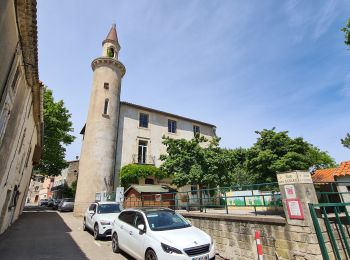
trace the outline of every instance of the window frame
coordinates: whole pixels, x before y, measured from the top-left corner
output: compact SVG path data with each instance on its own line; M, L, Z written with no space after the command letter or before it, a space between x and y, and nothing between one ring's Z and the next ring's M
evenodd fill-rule
M92 203L89 207L89 211L93 211L96 212L97 206L97 204L96 203Z
M139 112L139 127L142 128L148 129L149 127L149 114L144 112ZM147 120L146 122L146 126L144 126L141 124L145 122L142 120L141 119L141 118L142 116L146 116Z
M199 134L201 134L200 127L199 125L193 125L193 131L194 135Z
M139 139L138 142L138 147L137 160L138 164L147 164L147 160L148 146L148 141L146 140ZM144 142L146 145L139 144L141 143L139 142ZM141 150L141 155L140 152L140 147L142 151Z
M138 219L138 217L142 219L143 221L144 228L146 231L146 221L143 215L139 212L134 212L136 213L134 217L133 223L133 227L138 228L137 226L138 226L136 222Z
M177 121L173 119L168 119L168 133L176 134L177 132Z
M125 212L121 212L118 217L118 219L124 223L128 224L129 225L133 226L136 215L137 212L133 211L123 211ZM123 217L126 215L129 214L132 216L132 219L130 223L124 220Z

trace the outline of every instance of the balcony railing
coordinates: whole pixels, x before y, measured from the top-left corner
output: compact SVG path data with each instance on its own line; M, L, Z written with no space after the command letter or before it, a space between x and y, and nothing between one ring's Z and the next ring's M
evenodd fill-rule
M155 156L148 155L144 157L140 156L137 154L133 154L132 157L132 163L137 164L142 164L155 165Z

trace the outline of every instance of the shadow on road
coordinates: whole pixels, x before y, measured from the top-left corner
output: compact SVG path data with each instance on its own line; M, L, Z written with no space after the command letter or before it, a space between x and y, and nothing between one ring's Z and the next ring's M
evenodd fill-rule
M38 207L28 207L23 214L10 228L10 229L0 236L0 258L3 259L72 259L88 259L75 242L70 235L71 229L65 224L60 216L55 211L48 211L48 208Z

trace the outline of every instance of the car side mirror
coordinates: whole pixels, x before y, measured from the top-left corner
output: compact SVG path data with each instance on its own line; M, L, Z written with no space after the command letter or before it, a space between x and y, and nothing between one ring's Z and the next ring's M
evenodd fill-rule
M146 231L145 230L145 228L144 224L140 224L136 227L142 232Z

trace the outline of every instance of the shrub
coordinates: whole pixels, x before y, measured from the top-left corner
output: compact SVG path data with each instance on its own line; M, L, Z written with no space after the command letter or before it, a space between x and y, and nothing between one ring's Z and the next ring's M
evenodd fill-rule
M125 189L127 188L132 184L138 184L139 180L139 179L144 178L150 177L150 176L154 177L158 180L162 179L166 177L167 177L166 173L162 171L158 168L152 165L129 164L124 166L121 170L121 187L122 185Z

